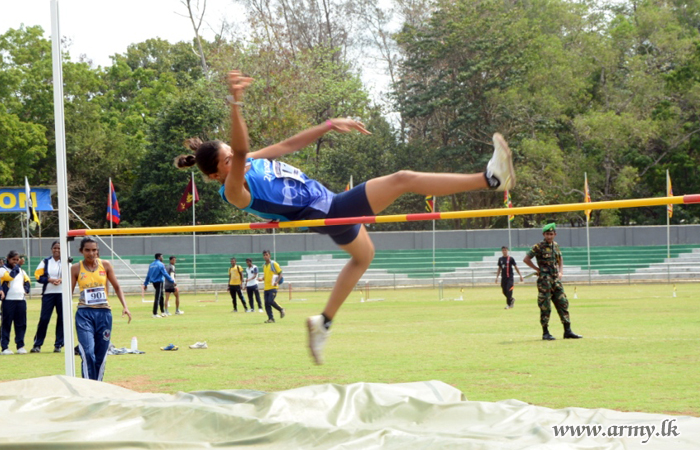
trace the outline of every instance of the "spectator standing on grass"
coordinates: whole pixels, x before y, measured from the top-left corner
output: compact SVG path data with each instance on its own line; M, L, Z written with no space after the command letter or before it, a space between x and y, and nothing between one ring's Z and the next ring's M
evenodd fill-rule
M175 280L175 270L176 256L169 256L169 264L166 268L166 272L173 278L173 283L166 279L164 280L165 302L165 315L171 315L169 312L169 302L170 294L173 294L176 300L176 310L175 314L178 315L185 313L178 307L180 306L179 289Z
M252 263L252 259L248 258L246 260L246 273L247 277L246 282L246 288L248 300L251 311L253 311L255 306L253 299L253 295L257 301L258 309L261 314L263 312L261 302L258 286L258 267Z
M274 314L273 316L272 308L274 308L280 312L280 318L285 318L285 309L279 306L276 301L277 289L282 277L281 278L282 271L279 265L276 261L272 260L269 250L264 250L262 254L265 261L263 269L264 292L265 308L267 313L268 319L265 323L275 323Z
M153 314L153 318L159 318L158 311L158 307L160 306L161 315L165 317L164 297L163 293L164 291L163 282L164 278L172 283L176 282L167 272L163 263L163 257L161 253L155 253L155 260L149 265L149 269L144 284L144 290L146 290L149 283L152 283L155 291L154 295Z
M2 348L1 355L10 355L14 353L8 348L12 327L14 323L15 335L15 342L18 354L27 354L24 344L24 339L26 331L27 315L27 308L25 296L30 290L30 279L20 266L20 255L14 250L8 253L5 266L0 269L0 299L2 299L2 323L0 327L0 343Z
M103 379L106 363L107 352L110 345L112 326L112 314L108 299L107 281L108 279L123 307L122 316L126 315L130 324L132 318L113 268L110 262L101 260L98 256L99 252L97 242L91 237L86 237L81 240L79 250L84 260L71 266L71 293L78 284L80 293L78 306L75 317L76 332L79 344L77 349L82 361L82 377L99 381Z
M569 304L561 280L563 276L563 257L558 245L554 240L556 233L556 223L551 223L543 226L543 234L544 240L536 244L527 253L523 262L537 272L538 304L540 311L540 320L543 331L543 340L556 340L548 331L548 325L551 312L551 303L554 303L558 314L564 327L564 339L578 339L583 337L572 332L568 308ZM534 256L537 261L537 266L531 261Z
M35 272L35 278L42 286L42 295L41 299L42 303L40 317L33 343L32 353L39 353L44 342L54 308L57 314L57 320L55 330L54 353L60 353L64 343L62 296L62 280L61 257L61 249L59 241L54 241L51 245L51 250L52 256L43 259L39 264Z
M498 268L496 276L496 284L500 274L501 278L501 283L502 291L506 299L506 305L505 309L510 309L514 307L515 298L513 297L514 279L513 269L515 269L520 277L520 281L523 282L523 277L518 268L514 259L508 253L508 247L504 245L501 249L503 256L498 259Z
M245 279L244 270L240 265L237 265L236 258L231 258L230 262L231 266L228 270L229 279L228 290L231 296L233 305L233 312L238 312L237 305L237 297L239 297L245 312L253 312L252 306L249 310L242 295L242 285Z

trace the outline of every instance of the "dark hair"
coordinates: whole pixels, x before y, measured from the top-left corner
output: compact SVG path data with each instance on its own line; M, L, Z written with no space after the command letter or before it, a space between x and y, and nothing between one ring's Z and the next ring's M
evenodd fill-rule
M81 253L85 246L85 244L92 242L96 244L97 246L97 241L92 237L91 236L87 236L83 238L80 243L79 250Z
M58 244L59 245L60 245L60 241L56 240L51 243L50 249L53 249L54 246Z
M203 142L198 138L190 138L185 140L184 146L194 152L194 154L179 155L174 162L176 167L181 168L187 168L196 164L201 171L206 175L214 174L218 171L219 155L219 149L221 148L222 142L218 140L208 141Z
M246 261L247 262L251 262L252 264L252 259L250 258L246 258L245 262Z
M162 255L162 253L155 253L155 259L159 259Z
M169 258L169 262L170 261L174 259L176 259L176 256L170 256Z
M17 256L19 256L18 252L13 250L10 250L7 255L6 258L7 261L10 261L8 260Z
M269 250L265 249L262 253L263 255L267 253L267 254L271 254Z
M502 250L505 249L507 250L509 248L506 246L502 246L501 248Z

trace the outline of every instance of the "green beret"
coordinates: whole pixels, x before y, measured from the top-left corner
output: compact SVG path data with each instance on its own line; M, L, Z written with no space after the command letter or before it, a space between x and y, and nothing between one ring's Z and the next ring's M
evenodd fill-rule
M553 231L556 232L556 223L549 223L543 227L542 232L545 233L549 231Z

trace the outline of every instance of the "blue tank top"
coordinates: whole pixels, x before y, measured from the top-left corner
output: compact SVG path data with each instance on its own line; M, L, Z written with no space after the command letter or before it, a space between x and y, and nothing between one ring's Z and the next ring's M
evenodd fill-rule
M282 162L274 160L249 158L246 165L251 167L244 176L251 194L251 202L242 210L269 220L287 221L324 218L328 212L335 194L330 191L318 182L306 176L301 170ZM228 202L225 196L225 185L222 185L219 191L222 198Z

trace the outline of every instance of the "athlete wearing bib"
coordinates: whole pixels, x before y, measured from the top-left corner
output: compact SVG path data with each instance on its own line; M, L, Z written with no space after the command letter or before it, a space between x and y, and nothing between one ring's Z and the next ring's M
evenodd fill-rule
M250 193L250 203L243 210L268 220L283 221L346 217L350 215L374 215L365 195L365 184L363 183L348 191L338 194L333 193L317 181L308 177L299 169L280 161L248 158L246 162L245 180ZM350 244L360 232L360 224L319 227L311 227L310 230L322 234L328 234L339 245ZM222 199L230 203L225 194L226 187L224 183L219 190Z
M72 291L78 284L80 293L78 307L76 314L76 329L79 343L78 347L82 362L82 377L102 381L104 374L107 353L110 344L112 328L112 318L111 309L108 302L107 281L111 283L124 308L123 315L128 315L130 323L131 315L126 305L123 294L110 263L97 258L98 248L94 239L88 237L81 240L80 251L85 259L71 267Z
M238 208L270 220L288 221L307 219L328 219L361 216L374 216L390 206L397 198L406 193L441 196L481 189L507 190L516 184L511 152L504 138L498 133L493 135L494 151L484 173L428 173L404 170L369 180L345 192L333 194L320 183L308 177L300 170L276 159L314 144L329 131L344 133L356 131L365 134L371 134L360 121L349 119L330 119L279 143L251 152L247 127L242 116L243 94L253 80L236 71L230 71L227 77L231 110L230 146L220 141L203 142L198 138L190 138L184 143L194 154L181 155L175 160L178 168L187 168L196 164L205 176L222 184L220 193L224 200ZM374 246L365 228L358 224L310 228L315 232L327 234L351 257L340 273L322 313L307 319L309 349L316 363L320 364L332 319L372 262L374 255Z

